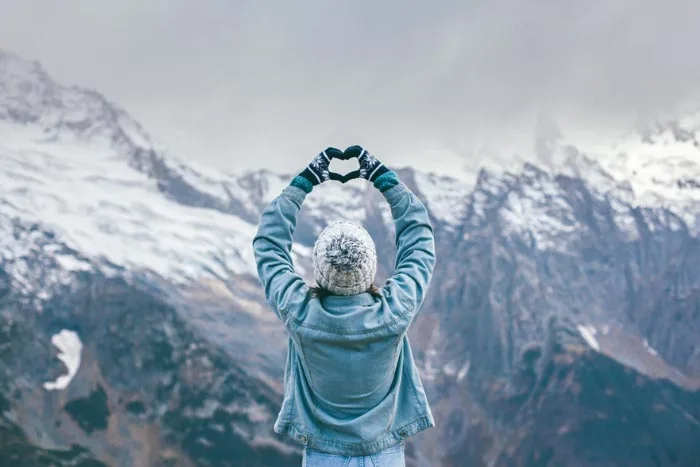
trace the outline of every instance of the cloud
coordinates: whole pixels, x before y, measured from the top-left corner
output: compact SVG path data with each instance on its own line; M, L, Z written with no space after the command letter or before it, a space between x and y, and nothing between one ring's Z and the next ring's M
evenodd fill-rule
M244 1L127 0L118 2L30 0L0 3L0 46L40 61L62 81L96 88L137 116L153 134L180 154L229 168L271 166L291 171L325 145L363 143L392 163L424 161L426 151L450 151L468 158L484 148L510 151L528 144L537 116L546 111L570 126L599 129L624 125L638 117L652 117L699 96L700 61L695 59L700 30L695 23L700 14L700 3L691 0L659 2L650 0L528 1L357 1L326 2Z

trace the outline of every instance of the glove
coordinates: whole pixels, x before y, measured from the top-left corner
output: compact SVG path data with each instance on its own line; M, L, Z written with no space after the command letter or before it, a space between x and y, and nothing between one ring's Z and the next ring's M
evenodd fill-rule
M332 158L344 159L345 155L338 149L330 147L318 154L299 175L301 177L309 181L313 187L331 179L340 181L344 180L343 176L330 172L329 167Z
M390 171L388 168L375 157L366 150L361 147L356 145L347 148L343 154L345 159L356 157L358 160L360 166L359 170L346 175L346 179L357 178L362 178L374 183L378 177Z

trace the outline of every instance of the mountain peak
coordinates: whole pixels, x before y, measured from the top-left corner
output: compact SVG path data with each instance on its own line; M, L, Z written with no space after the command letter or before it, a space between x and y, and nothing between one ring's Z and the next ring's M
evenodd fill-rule
M3 80L0 84L5 84L9 82L9 78L23 76L36 81L43 80L52 80L39 62L24 59L17 55L0 49L0 73L2 73Z
M74 86L65 86L55 81L38 62L25 60L13 54L0 51L0 126L0 132L6 141L14 139L26 146L28 142L32 144L59 143L76 144L95 143L112 147L120 154L132 154L135 148L151 149L153 145L151 138L136 121L122 109L109 101L99 92Z
M667 144L671 142L682 143L690 143L697 147L700 145L700 109L691 112L687 112L679 116L658 120L651 124L640 126L638 130L641 140L649 144L661 143L662 144Z

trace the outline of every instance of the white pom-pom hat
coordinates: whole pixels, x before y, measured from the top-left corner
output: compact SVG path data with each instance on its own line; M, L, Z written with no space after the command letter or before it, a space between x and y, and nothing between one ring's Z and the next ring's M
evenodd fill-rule
M319 286L331 293L337 295L353 295L366 292L375 279L377 265L377 260L375 244L367 231L359 224L349 221L338 221L326 227L321 233L315 243L313 254L313 263L315 279Z

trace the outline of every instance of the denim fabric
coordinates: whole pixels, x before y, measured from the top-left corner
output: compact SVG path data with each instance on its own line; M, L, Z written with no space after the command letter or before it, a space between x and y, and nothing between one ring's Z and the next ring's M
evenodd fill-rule
M390 206L396 229L396 262L394 272L381 289L380 298L365 292L357 295L315 298L299 275L295 273L291 255L292 241L298 213L306 196L304 190L290 185L264 209L253 244L258 272L268 301L289 334L283 403L274 426L276 433L286 434L309 448L327 453L351 456L364 456L381 451L422 430L435 425L414 360L406 333L421 305L429 286L435 262L433 230L425 206L402 182L382 193Z
M365 456L345 456L325 453L309 449L304 449L302 467L405 467L404 442L386 449L378 453L372 454Z

